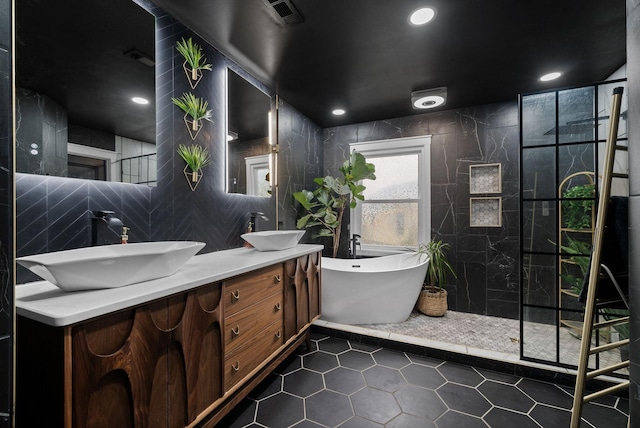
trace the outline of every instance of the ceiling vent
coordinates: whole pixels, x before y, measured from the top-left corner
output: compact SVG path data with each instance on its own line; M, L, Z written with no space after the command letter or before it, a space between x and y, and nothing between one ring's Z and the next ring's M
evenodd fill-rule
M291 0L265 0L266 9L278 24L284 27L289 27L304 22L304 19Z

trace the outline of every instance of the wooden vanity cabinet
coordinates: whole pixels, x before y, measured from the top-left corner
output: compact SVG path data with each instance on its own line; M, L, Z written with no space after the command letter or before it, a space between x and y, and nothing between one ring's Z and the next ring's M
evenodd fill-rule
M104 427L212 427L303 342L308 341L310 323L320 315L320 253L313 253L222 281L209 284L152 302L66 327L53 327L22 317L17 321L17 426Z

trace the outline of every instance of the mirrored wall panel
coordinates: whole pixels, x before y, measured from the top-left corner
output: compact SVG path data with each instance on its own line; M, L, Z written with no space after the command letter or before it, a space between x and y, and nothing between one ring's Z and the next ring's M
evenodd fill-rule
M227 192L254 196L271 197L270 174L270 157L271 149L269 135L269 125L271 106L271 97L264 93L232 70L228 69L227 78Z
M23 173L126 182L153 185L156 181L155 34L155 17L131 0L90 0L82 1L16 0L16 91L17 95L16 134L17 171Z

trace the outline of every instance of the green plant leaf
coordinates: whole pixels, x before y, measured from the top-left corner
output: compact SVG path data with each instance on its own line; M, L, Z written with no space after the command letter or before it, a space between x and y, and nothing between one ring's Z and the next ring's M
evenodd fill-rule
M177 42L176 48L178 51L184 58L187 63L192 69L201 70L212 70L212 65L207 63L205 58L202 52L202 48L197 44L193 42L192 37L186 40L183 38Z

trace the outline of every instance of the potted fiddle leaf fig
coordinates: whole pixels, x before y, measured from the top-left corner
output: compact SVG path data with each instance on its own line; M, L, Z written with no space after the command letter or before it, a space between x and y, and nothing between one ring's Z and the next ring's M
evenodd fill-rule
M447 291L442 287L446 284L447 276L451 274L456 277L455 271L447 259L446 251L450 248L449 244L439 240L431 240L428 244L419 244L418 253L426 255L429 259L425 281L418 299L417 307L424 314L430 316L444 316L448 308L447 301Z
M193 90L194 90L202 76L202 70L212 71L212 65L207 62L206 58L203 54L202 49L199 45L193 42L192 38L185 40L184 38L178 42L176 48L180 54L184 57L183 67Z
M190 178L190 183L190 185L194 191L200 179L200 170L205 166L211 163L211 158L207 148L196 144L194 145L186 146L180 143L177 152L187 164L184 170L186 177ZM191 183L197 183L193 186ZM188 168L191 171L187 171Z
M367 188L360 182L365 179L375 180L375 165L367 163L365 157L354 150L339 170L343 176L338 178L330 176L313 179L318 186L314 191L305 190L293 193L293 197L301 204L306 213L297 220L297 229L320 227L319 231L313 234L312 238L325 237L331 237L333 246L332 251L333 258L337 257L340 239L342 221L346 207L355 208L358 200L364 200L363 191Z
M184 120L191 135L194 140L202 125L200 121L205 120L212 121L212 111L208 109L208 102L202 98L196 97L193 93L189 93L185 93L179 98L172 97L172 102L185 113ZM191 117L190 121L187 117Z

